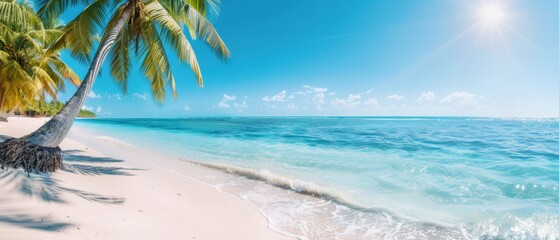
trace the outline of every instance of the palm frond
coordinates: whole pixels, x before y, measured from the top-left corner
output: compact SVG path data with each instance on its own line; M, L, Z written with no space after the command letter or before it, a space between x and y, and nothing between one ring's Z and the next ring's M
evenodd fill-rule
M58 85L44 69L36 66L33 69L35 77L35 83L37 87L37 89L41 89L51 97L56 99L57 95L56 94L58 89Z
M70 82L71 83L75 86L79 86L81 82L81 80L79 76L64 62L59 58L57 57L47 57L45 60L52 68L54 70L63 78ZM63 85L63 81L59 81L62 83Z
M153 21L145 21L143 26L142 37L146 50L146 54L142 63L142 69L145 75L151 82L152 93L154 98L157 102L163 103L165 99L165 89L167 82L171 83L172 90L174 98L176 95L176 89L174 89L174 79L164 46Z
M182 19L188 27L191 32L191 36L195 39L196 38L201 38L214 52L217 56L224 60L230 57L231 54L227 47L211 23L201 14L194 8L185 6L186 10L184 14L182 15Z
M32 51L38 52L42 52L43 50L43 46L28 34L24 33L23 34L19 34L14 40L14 47L19 50L26 49L32 49Z
M58 71L54 70L52 65L48 65L42 67L53 80L57 85L58 91L65 91L65 84L64 80L61 76L61 75Z
M30 29L37 29L41 30L44 29L41 19L33 12L33 10L23 5L19 4L15 1L0 1L0 22L9 23L13 26L12 30L19 31L26 31Z
M6 62L10 61L11 57L10 57L9 53L6 52L2 50L0 50L0 65L3 64L8 63Z
M84 63L90 62L91 53L93 46L93 36L97 35L103 30L103 24L106 19L107 10L110 4L108 0L98 0L87 6L76 18L75 18L66 25L63 30L64 34L60 38L53 43L47 52L47 54L52 54L52 52L57 52L67 47L71 52L72 56Z
M179 59L180 60L189 64L196 77L198 84L203 87L203 78L195 53L191 45L179 24L175 21L167 10L158 2L152 2L146 6L146 11L148 16L159 24L163 38L175 51Z
M130 34L127 31L128 27L124 25L123 31L120 33L115 41L110 57L111 61L110 65L111 69L111 74L113 77L121 87L122 90L126 95L127 91L127 81L131 63L130 58L130 53L128 48L131 44Z
M44 29L43 31L39 31L35 30L28 31L28 34L32 37L36 39L42 39L46 44L48 46L63 35L64 31L61 29Z
M177 22L185 24L189 30L192 39L201 38L214 52L217 56L224 60L230 57L230 53L225 44L211 23L207 18L207 10L214 11L217 15L219 8L219 0L160 0L158 1L164 7Z
M84 5L89 5L96 0L36 0L36 5L38 8L38 13L40 17L44 20L54 19L58 19L62 13L64 13L69 7L75 6L79 4Z
M16 107L20 104L32 98L37 94L38 90L36 87L32 78L25 69L20 64L15 61L9 61L0 68L0 85L2 89L3 95L3 101L0 107L1 110L10 110Z

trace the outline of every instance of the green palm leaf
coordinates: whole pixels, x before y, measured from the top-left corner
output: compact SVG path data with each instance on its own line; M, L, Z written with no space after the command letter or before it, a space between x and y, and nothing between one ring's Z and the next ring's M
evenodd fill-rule
M110 7L109 0L97 0L89 5L75 18L64 27L63 31L64 33L53 43L51 47L47 52L47 54L51 54L53 52L57 52L63 49L68 48L71 52L72 56L84 63L89 63L91 56L91 51L94 45L93 36L100 34L103 28L103 24L106 20L107 10Z
M203 80L201 71L194 51L180 26L160 3L156 2L152 2L146 6L147 15L158 23L161 29L161 34L166 42L172 47L180 60L189 64L196 77L197 81L200 86L203 86Z
M174 80L168 58L161 39L153 22L151 21L145 21L143 27L142 35L146 50L146 54L142 63L142 69L145 75L151 82L151 86L154 99L158 102L164 102L165 98L165 91L166 83L170 82L172 87L174 86ZM172 88L173 94L173 96L176 96L176 89Z
M113 77L121 87L123 92L126 94L127 92L127 84L128 74L131 66L130 55L128 48L131 44L131 40L129 35L126 31L127 27L125 26L123 30L119 35L115 42L114 46L111 53L111 74Z

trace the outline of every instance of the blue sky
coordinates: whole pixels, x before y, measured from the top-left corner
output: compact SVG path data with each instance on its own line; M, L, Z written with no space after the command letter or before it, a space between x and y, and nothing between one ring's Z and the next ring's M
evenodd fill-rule
M244 1L223 1L220 15L213 23L232 52L232 58L225 63L218 60L203 43L193 42L204 76L205 88L198 87L188 67L180 64L172 56L179 97L176 101L169 99L162 106L151 99L148 82L135 67L130 77L129 93L125 97L106 69L93 86L93 93L84 105L104 117L169 117L233 115L374 115L536 117L559 117L559 80L559 0L522 1L405 0L301 1L290 0ZM87 68L64 53L63 57L83 77ZM59 97L66 101L75 90L70 87Z

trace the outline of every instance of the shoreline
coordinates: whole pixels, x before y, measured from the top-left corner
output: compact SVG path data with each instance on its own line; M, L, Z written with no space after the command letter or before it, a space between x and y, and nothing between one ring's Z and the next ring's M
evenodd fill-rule
M199 120L195 120L181 131L175 131L175 125L184 125L183 121L161 124L159 120L147 123L99 122L92 124L77 124L61 146L65 151L65 162L70 167L57 178L43 179L55 185L55 189L36 190L46 186L33 186L28 183L14 189L6 188L6 180L20 176L0 176L0 187L17 192L28 198L54 197L54 204L63 203L57 192L69 193L70 197L86 199L88 204L78 201L80 209L113 214L114 207L126 204L130 211L116 214L126 215L155 213L146 218L134 216L137 231L144 231L143 226L157 229L147 233L179 233L174 235L200 237L200 228L224 231L226 235L204 235L201 239L216 239L231 238L228 231L238 234L232 239L277 239L288 236L297 239L373 239L419 237L429 239L473 239L481 237L514 238L521 236L537 239L556 236L556 227L548 224L555 221L557 215L540 212L538 206L531 215L516 215L496 209L491 212L477 212L477 219L465 215L457 216L464 209L478 210L467 205L421 206L442 211L434 214L419 215L406 205L417 206L418 200L395 202L396 206L388 204L362 208L359 199L352 198L353 193L338 189L338 185L319 184L321 179L314 181L312 175L290 174L279 164L290 159L286 149L298 153L295 158L310 151L306 148L297 148L295 144L272 147L265 141L244 140L235 142L228 138L211 137L212 132L219 128L199 126ZM54 226L64 230L74 223L61 218L53 219L50 211L48 214L16 215L14 224L25 224L34 218L36 226L26 226L34 229ZM136 235L111 228L98 231L117 235L95 236L90 239L123 239ZM308 162L325 161L344 152L322 152L317 148L318 156L303 158ZM390 162L375 162L373 170L377 173L390 169ZM231 213L226 220L214 211L232 211L230 206L248 208ZM39 127L42 121L19 119L25 128ZM421 158L409 163L422 168L416 173L427 177ZM0 204L0 237L5 219L2 215L10 207ZM221 200L232 198L244 204L223 206ZM197 201L177 202L177 195L182 197L196 195ZM371 159L371 155L364 156L350 151L350 159ZM91 180L63 178L68 174L88 176ZM129 225L114 220L101 225L124 227ZM14 132L7 125L0 124L0 134ZM80 224L98 224L92 219L79 219ZM200 128L203 134L189 134L192 127ZM417 195L404 192L390 195L407 196L411 199ZM79 182L79 187L59 185L63 183ZM552 183L548 188L544 185L539 189L556 191ZM449 164L444 169L463 171ZM226 226L237 221L242 221L241 226ZM95 167L84 165L87 162L97 163ZM154 239L150 237L142 235L136 239ZM105 189L98 185L112 187L116 184L115 189ZM218 135L236 135L235 131ZM199 199L217 193L217 197ZM0 194L0 203L8 202ZM167 213L167 206L177 213ZM415 168L408 168L410 174L415 173ZM102 208L88 203L103 204ZM40 225L47 218L48 225ZM216 225L216 214L221 223ZM267 238L269 232L277 234ZM194 229L182 229L185 225ZM302 168L308 170L314 170L319 168ZM265 227L255 230L253 226ZM74 147L65 147L66 142ZM202 216L206 219L191 219ZM36 206L25 206L32 210ZM143 209L147 204L151 209ZM48 208L42 205L39 210ZM367 153L376 156L373 151ZM255 215L247 218L246 214ZM19 178L20 182L27 178Z
M198 179L194 175L204 175L213 170L196 167L190 163L186 165L177 159L133 146L128 146L96 138L83 129L74 127L61 145L65 155L65 170L47 176L32 174L28 180L21 170L0 171L0 188L8 193L0 197L3 207L0 207L0 239L93 239L152 239L156 237L170 239L294 239L272 229L268 220L262 212L248 200L224 191ZM0 135L19 137L29 133L45 122L49 118L24 118L16 117L9 119L9 123L0 123Z
M249 119L240 117L223 119L194 118L190 119L127 119L85 120L78 125L93 131L97 137L116 140L174 156L181 161L193 160L199 165L212 165L225 173L220 179L199 178L227 192L252 202L267 218L271 228L305 239L370 239L419 237L437 239L471 239L483 236L509 238L524 236L535 238L554 237L557 228L546 225L558 218L554 211L548 213L541 211L543 207L520 202L509 195L519 191L507 191L507 183L494 184L489 181L463 181L461 176L472 178L488 176L486 170L478 168L479 159L472 156L464 159L458 152L476 149L469 143L490 146L485 152L490 159L505 159L513 171L522 168L522 163L499 152L503 150L514 154L515 149L503 146L491 139L492 135L522 140L510 135L510 127L536 126L547 131L554 123L515 121L492 121L486 125L495 128L497 132L488 134L474 121L451 119L442 122L438 119L433 119L435 127L427 127L415 121L389 120L381 129L375 119L297 119L291 120ZM325 191L349 200L350 204L298 193L306 189L313 193ZM481 200L485 194L492 194L495 188L501 189L502 200L490 200L483 206L468 203ZM540 191L557 191L552 183L546 188L537 186ZM332 127L303 130L317 125L331 123ZM461 135L464 123L470 131L468 135ZM511 176L511 182L523 183L523 179ZM446 151L433 151L433 147L421 150L422 146L437 147ZM454 173L448 177L439 179L444 172ZM544 155L547 141L540 144ZM518 147L531 148L520 141ZM352 202L369 208L353 207ZM443 134L435 135L425 134L425 131ZM508 210L504 210L500 205L509 205ZM521 155L531 159L531 153ZM516 210L521 203L524 210ZM454 140L445 145L449 137ZM520 211L531 211L527 215ZM449 163L446 159L456 159ZM472 169L480 170L475 174ZM495 181L499 178L488 178Z

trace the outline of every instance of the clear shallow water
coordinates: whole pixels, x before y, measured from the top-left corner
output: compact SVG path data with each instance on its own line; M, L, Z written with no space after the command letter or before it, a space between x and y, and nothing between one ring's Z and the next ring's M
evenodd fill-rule
M411 236L418 238L446 238L559 239L559 120L483 119L479 118L380 118L292 117L236 117L228 118L152 119L80 119L77 124L93 130L101 137L108 137L146 148L162 151L219 168L227 168L237 173L302 192L320 195L324 198L311 200L293 192L271 188L266 184L253 184L248 189L242 181L227 180L226 188L251 201L267 215L275 228L305 238L313 239L336 238L404 238Z

